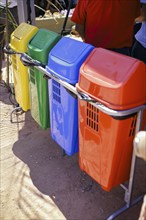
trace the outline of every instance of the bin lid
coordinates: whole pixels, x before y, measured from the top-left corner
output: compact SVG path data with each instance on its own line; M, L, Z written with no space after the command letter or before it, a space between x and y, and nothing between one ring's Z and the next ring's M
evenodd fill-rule
M35 36L32 38L28 45L28 52L29 54L32 58L37 60L41 62L46 65L48 60L48 54L50 51L59 40L61 37L60 35L52 31L51 31L44 29L39 29Z
M63 37L54 47L51 51L49 55L48 64L46 67L47 71L57 76L61 79L69 83L74 84L78 81L80 67L84 61L93 49L94 47L91 45L72 39L68 37Z
M142 62L134 58L114 52L105 49L99 48L95 48L90 54L86 60L82 65L80 69L80 75L79 82L77 85L77 89L78 89L92 97L94 99L102 103L108 107L112 109L119 110L124 110L136 107L142 105L146 103L146 65Z
M33 36L35 35L38 30L38 28L32 25L28 24L24 22L20 24L14 31L11 35L10 43L10 47L15 51L19 52L23 52L22 53L27 51L27 47L28 43Z

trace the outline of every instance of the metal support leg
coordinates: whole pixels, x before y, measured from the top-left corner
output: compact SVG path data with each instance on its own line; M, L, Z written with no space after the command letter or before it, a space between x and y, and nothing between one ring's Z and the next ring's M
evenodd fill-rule
M107 220L111 220L118 216L129 209L130 208L142 200L144 195L142 195L132 201L131 202L132 197L132 193L133 189L134 179L136 164L136 156L134 152L133 150L133 152L131 166L129 182L127 189L126 187L124 187L125 189L125 197L124 199L126 203L126 205L121 208L108 217ZM142 110L137 113L137 118L136 125L135 134L140 130L142 118L143 111Z
M126 205L122 207L111 215L109 215L111 216L106 219L108 220L112 220L116 218L118 216L126 211L130 208L137 204L139 202L143 199L144 195L142 195L132 201L129 207L126 203Z
M23 112L22 108L20 107L16 107L11 111L10 116L10 122L13 123L12 116L14 112L22 111Z
M62 157L66 156L66 153L64 149L62 149Z

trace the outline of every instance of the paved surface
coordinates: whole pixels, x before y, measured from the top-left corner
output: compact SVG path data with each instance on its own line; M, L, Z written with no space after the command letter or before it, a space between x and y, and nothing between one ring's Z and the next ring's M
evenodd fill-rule
M94 186L90 187L91 179L80 171L78 163L78 153L71 157L65 156L63 158L61 149L51 138L49 129L45 131L40 128L31 116L30 111L22 114L13 114L13 123L10 122L10 113L13 108L9 98L9 94L7 89L1 82L0 87L0 118L1 126L0 131L1 159L1 215L1 220L53 220L57 219L62 220L104 220L117 209L124 205L123 199L124 197L124 192L121 187L117 187L110 192L104 192L96 182L92 182ZM136 172L136 175L134 191L134 197L145 192L146 168L146 163L141 160L138 160ZM137 220L140 212L141 202L117 218L119 220Z

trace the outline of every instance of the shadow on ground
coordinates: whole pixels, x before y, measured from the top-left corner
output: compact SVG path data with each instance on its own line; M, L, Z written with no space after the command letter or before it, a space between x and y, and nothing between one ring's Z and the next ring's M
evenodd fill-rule
M61 148L52 140L50 133L50 129L46 130L42 130L31 117L30 112L25 113L25 125L19 132L19 139L13 146L13 153L29 167L31 180L34 185L41 193L43 195L49 196L59 208L67 220L95 220L93 219L100 220L105 219L112 213L123 205L124 192L121 187L117 187L110 192L105 192L97 183L93 181L93 186L90 187L92 181L91 178L83 174L79 168L78 161L78 154L73 155L72 157L66 156L63 157ZM138 160L138 169L136 173L136 176L134 192L134 197L145 192L145 179L143 171L145 164L142 160ZM141 203L139 203L116 219L136 220L138 219ZM22 178L22 188L23 186L23 176ZM29 198L29 191L28 196Z
M105 220L112 213L123 205L124 192L121 187L117 187L110 192L105 192L100 186L100 185L93 181L93 185L91 186L92 181L90 177L82 173L78 164L78 154L73 155L72 157L66 156L63 157L61 148L52 140L50 133L50 129L42 130L37 123L33 120L29 111L17 117L13 115L15 121L23 119L24 122L20 123L10 123L9 118L9 113L13 108L9 99L8 93L5 87L1 87L0 99L2 104L1 111L1 121L3 124L2 134L5 135L2 151L3 167L4 172L2 178L2 196L4 196L2 207L6 212L11 219L16 219L16 216L20 219L33 219L58 219L61 220L66 218L68 220ZM137 196L145 192L145 184L146 176L144 171L146 168L146 163L139 159L137 165L134 192L134 196ZM137 220L140 212L141 202L117 218L119 220ZM63 214L61 218L59 219L60 214L56 215L57 210L55 207L54 202ZM19 208L19 215L15 215L14 214L14 209L16 213ZM9 203L14 205L7 207ZM35 208L38 203L38 209Z

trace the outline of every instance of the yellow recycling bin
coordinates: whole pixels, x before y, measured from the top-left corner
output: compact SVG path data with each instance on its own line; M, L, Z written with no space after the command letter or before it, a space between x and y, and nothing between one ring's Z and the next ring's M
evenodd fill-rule
M28 67L24 66L21 61L20 59L20 55L16 53L11 56L12 60L12 67L13 71L14 83L15 96L16 100L20 106L25 111L30 110L29 82ZM27 47L28 43L31 39L37 32L38 30L38 28L29 24L25 23L21 23L17 28L11 35L10 42L10 46L13 51L20 53L26 53L27 51Z

